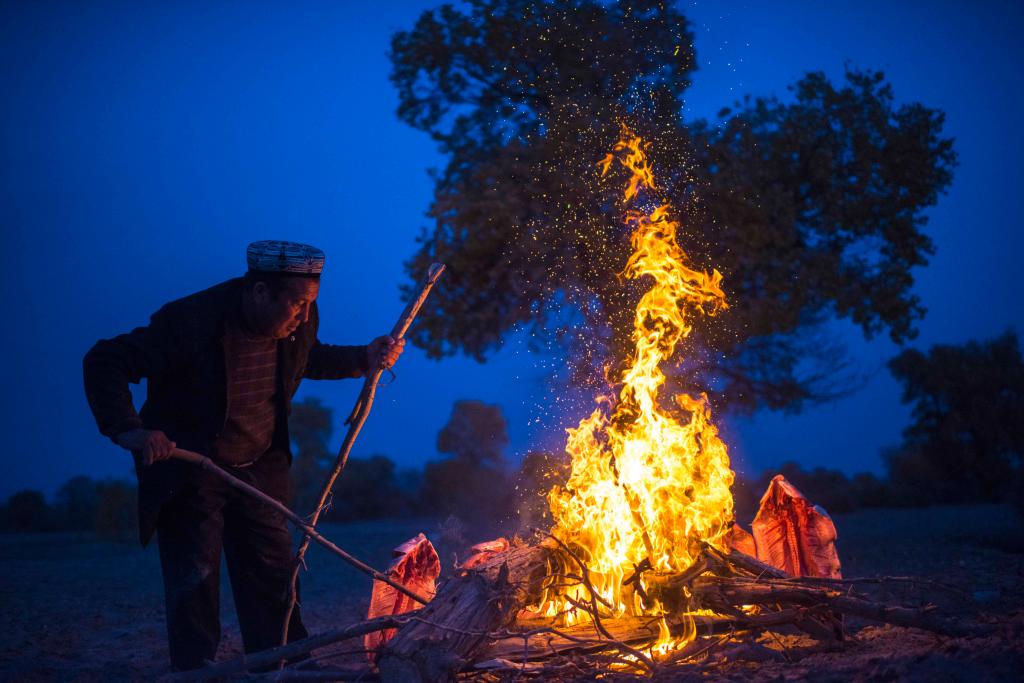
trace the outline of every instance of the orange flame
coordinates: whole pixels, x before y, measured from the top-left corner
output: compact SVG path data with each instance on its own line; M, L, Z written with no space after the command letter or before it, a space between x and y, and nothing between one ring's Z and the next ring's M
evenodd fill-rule
M643 605L638 593L622 588L623 579L646 559L656 571L682 571L699 555L702 540L722 548L733 516L732 478L727 449L711 420L707 396L675 395L673 407L665 407L658 394L666 379L659 366L672 358L678 343L692 332L691 315L714 315L727 307L718 270L709 274L692 268L676 239L679 224L671 218L668 203L648 213L630 207L626 213L633 251L622 274L629 279L649 278L652 284L637 304L632 337L635 349L622 376L617 401L599 396L597 408L574 429L569 429L566 449L571 457L571 475L565 487L555 487L547 497L555 523L552 533L581 552L594 575L595 588L619 613L660 614L660 605ZM646 155L647 145L623 125L622 138L599 164L604 177L616 161L631 173L622 198L627 205L643 192L656 193L653 172ZM590 597L578 586L550 599L543 607L548 614L566 613L573 622L571 602L563 597L586 600ZM675 646L664 627L656 650Z

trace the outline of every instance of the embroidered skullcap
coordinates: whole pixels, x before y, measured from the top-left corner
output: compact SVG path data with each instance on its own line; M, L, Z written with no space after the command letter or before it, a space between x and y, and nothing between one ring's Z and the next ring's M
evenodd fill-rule
M249 271L272 272L305 276L319 276L323 270L325 255L323 251L315 247L301 243L275 240L264 240L251 243L247 248L247 262Z

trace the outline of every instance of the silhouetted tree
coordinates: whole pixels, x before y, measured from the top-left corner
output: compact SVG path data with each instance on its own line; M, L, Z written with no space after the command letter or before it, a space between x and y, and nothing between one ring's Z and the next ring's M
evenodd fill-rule
M99 537L110 540L123 541L134 540L137 536L137 487L133 483L117 480L106 480L97 483L97 502L94 519L94 529Z
M972 341L962 345L935 345L926 353L916 350L906 350L890 361L889 367L895 378L903 384L903 401L912 405L912 423L904 430L902 446L885 454L896 499L907 503L996 501L1005 498L1020 482L1024 441L1024 366L1016 334L1009 332L993 340L981 342Z
M509 442L507 423L501 410L500 406L485 404L481 402L462 400L455 403L449 420L438 434L437 450L474 463L492 465L501 465L503 461L503 453Z
M459 515L469 522L493 521L508 514L513 498L510 482L503 468L503 451L509 442L507 423L499 406L464 400L455 403L449 420L438 434L437 450L452 456L442 461L428 462L425 466L421 498L425 507L435 513Z
M393 462L385 456L375 454L369 458L350 458L342 474L336 482L324 518L333 521L363 520L407 514L410 510L409 495L399 487ZM304 515L312 512L328 472L333 465L335 455L328 450L328 443L332 430L332 413L318 399L311 397L294 404L289 424L289 431L295 446L291 476L294 508Z
M933 246L923 231L925 211L950 183L955 159L951 140L942 138L943 114L918 104L898 104L880 72L850 72L839 86L812 72L795 84L791 101L749 98L722 112L720 122L685 122L681 104L696 63L691 26L673 3L656 0L470 0L423 13L412 30L397 33L392 39L392 79L400 95L399 118L435 139L448 162L436 175L431 228L422 235L418 252L406 265L410 276L419 276L433 259L450 266L421 313L412 339L434 357L464 352L482 360L512 331L525 327L540 344L559 340L575 351L577 379L598 377L588 369L625 356L641 285L616 279L631 250L619 200L623 177L598 182L596 164L618 138L621 120L653 144L651 152L661 196L683 213L682 244L701 267L721 270L730 309L710 324L699 322L674 381L691 390L714 388L716 398L737 409L798 408L807 401L828 398L850 385L835 380L846 359L842 347L822 331L821 321L837 316L851 320L868 336L886 332L898 343L911 337L923 309L913 291L912 268L925 264Z
M53 511L47 503L43 493L37 490L23 490L15 493L9 497L4 508L4 525L7 530L18 532L31 532L52 530L53 524Z
M862 472L854 475L850 480L851 494L852 499L858 507L886 507L894 504L890 483L874 474Z
M97 482L90 477L82 475L74 477L65 482L57 491L53 507L60 529L82 531L94 529L99 496Z
M327 518L333 521L344 521L374 519L400 516L409 512L408 501L397 485L394 462L382 455L374 455L367 458L350 458L342 475L336 482L332 505Z
M418 499L423 485L424 474L422 468L405 468L398 471L396 475L396 485L406 502L408 514L418 514L420 510L416 509L415 503Z

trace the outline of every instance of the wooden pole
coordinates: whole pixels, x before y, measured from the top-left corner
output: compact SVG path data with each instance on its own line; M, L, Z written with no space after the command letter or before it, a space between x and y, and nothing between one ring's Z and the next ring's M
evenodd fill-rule
M881 604L827 587L800 585L800 579L787 579L783 580L768 578L756 579L705 575L696 579L690 587L693 595L702 599L708 599L717 604L734 605L799 605L807 607L825 606L833 610L870 620L899 626L917 628L951 636L971 635L971 629L959 623L942 619L930 607L914 608Z
M372 368L364 383L363 387L352 413L346 421L349 427L338 453L333 468L322 489L315 509L310 517L309 528L315 527L336 480L346 465L351 449L369 413L383 368ZM391 336L397 341L404 337L427 297L430 291L445 269L444 264L434 263L430 267L420 286L417 296L408 303L391 332ZM291 617L297 600L297 585L298 575L312 536L307 533L296 554L289 586L288 603L281 629L281 645L287 644ZM426 605L424 600L418 597L413 598ZM408 591L401 591L409 596Z
M308 654L315 650L341 641L358 637L377 631L400 627L417 615L418 610L400 615L387 615L318 634L278 647L258 652L245 654L227 661L200 669L178 673L166 678L164 683L175 683L207 681L224 677L252 669L273 665L282 659L286 660Z
M182 449L174 448L171 457L195 464L219 477L231 486L257 498L283 515L306 534L306 538L315 540L324 547L354 567L375 579L385 583L422 604L427 604L428 599L418 595L402 585L392 580L386 575L374 569L345 551L323 536L311 525L281 503L220 467L209 458L198 453Z

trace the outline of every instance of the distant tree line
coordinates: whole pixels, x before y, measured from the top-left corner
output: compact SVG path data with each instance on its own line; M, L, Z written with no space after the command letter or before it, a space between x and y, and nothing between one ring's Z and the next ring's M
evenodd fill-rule
M754 482L740 482L735 489L739 514L756 509L757 499L774 473L781 473L815 503L836 514L866 507L904 507L943 504L1010 502L1024 515L1024 368L1017 334L1009 332L990 341L934 346L926 353L908 348L889 362L889 369L903 387L903 402L912 406L912 421L904 430L902 443L883 452L886 476L863 473L848 477L840 471L819 467L808 471L789 461Z
M507 424L499 406L461 400L454 405L451 417L438 434L437 449L446 458L426 463L422 469L399 470L391 459L380 454L350 459L321 518L328 522L343 522L406 516L457 516L470 521L507 519L514 507L510 475L503 454L509 443ZM80 475L63 484L51 502L38 490L23 490L12 495L0 508L0 529L13 532L92 531L107 539L130 540L136 536L136 487L134 482L119 480L97 480ZM293 449L291 507L304 516L311 513L335 456L329 447L333 421L331 412L315 398L294 404L290 421Z
M1024 364L1016 334L1009 332L989 341L934 346L927 352L908 349L889 361L890 370L903 387L903 401L912 406L912 418L899 445L884 451L885 476L862 472L851 477L838 470L819 467L809 470L789 461L753 479L738 479L734 488L738 519L748 521L771 477L781 473L815 503L836 514L868 507L899 507L945 504L1011 502L1024 514ZM350 459L322 519L337 522L409 516L445 517L454 515L473 527L484 522L511 530L547 524L546 492L568 477L567 455L533 451L525 454L516 470L503 457L509 442L507 423L499 406L468 400L455 402L450 418L438 434L437 451L446 457L426 463L422 470L398 470L394 462L382 455ZM50 503L40 491L22 490L0 505L0 528L9 531L92 531L110 540L135 537L135 483L77 476L64 483ZM310 513L334 456L328 446L333 424L331 411L314 398L294 404L291 425L294 447L291 505L301 514Z
M421 470L398 470L393 461L382 455L350 459L336 484L334 493L321 519L329 521L348 521L401 516L458 516L465 519L497 519L509 516L512 506L511 476L503 453L509 444L507 423L500 407L469 400L455 402L450 418L438 434L436 447L443 459L426 462ZM294 405L290 426L296 445L293 466L293 503L301 515L311 512L335 456L328 448L332 422L330 410L311 398Z
M86 476L76 476L64 483L57 491L52 502L48 502L43 493L37 490L22 490L12 495L0 507L0 528L6 531L21 532L64 531L89 531L109 540L128 540L137 537L136 500L136 487L134 482L115 479L96 480Z

